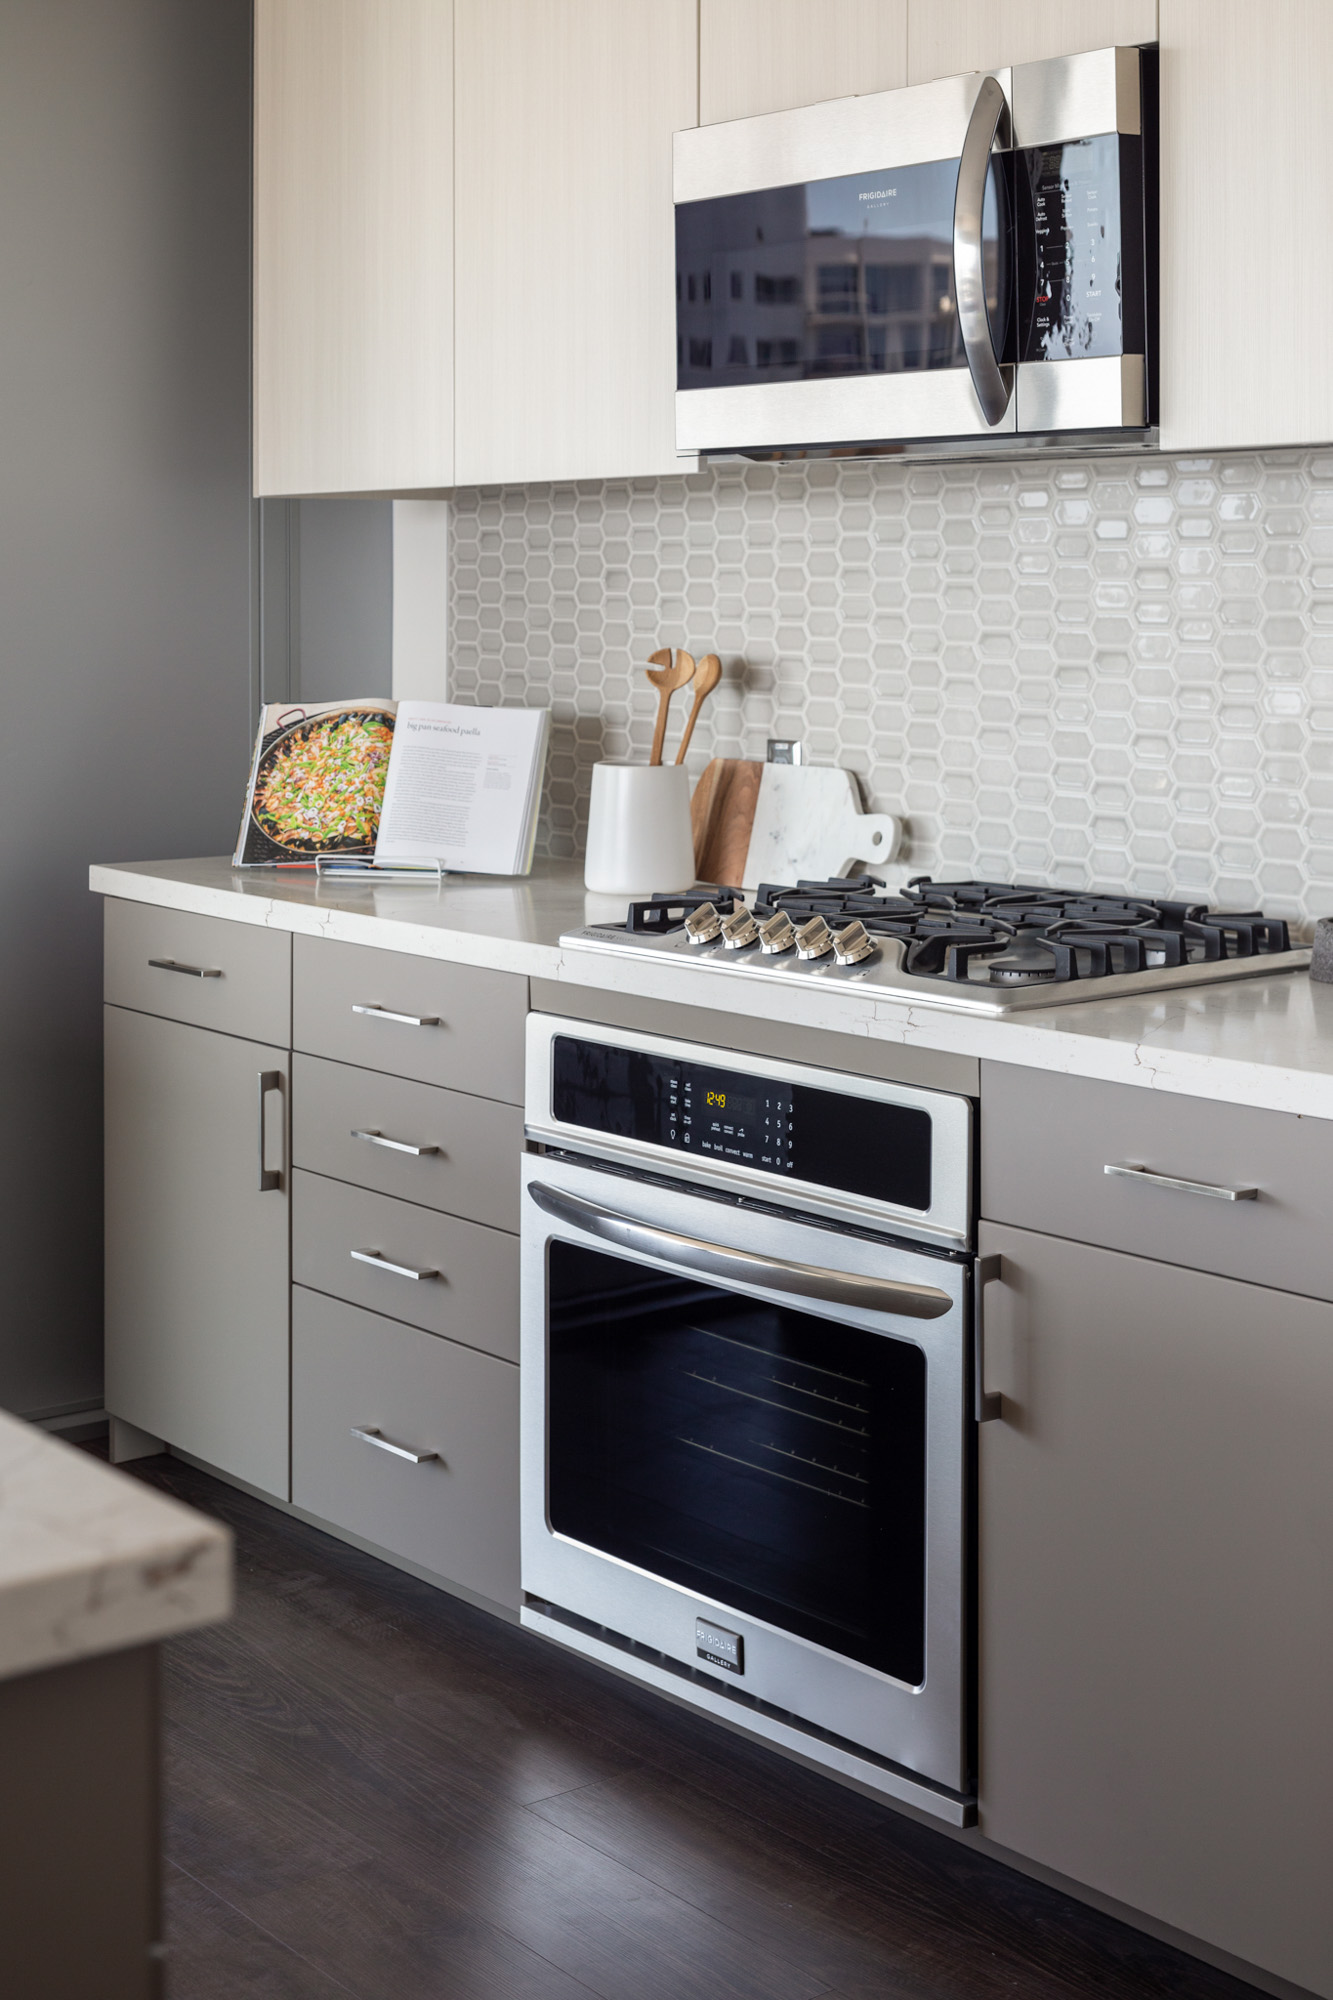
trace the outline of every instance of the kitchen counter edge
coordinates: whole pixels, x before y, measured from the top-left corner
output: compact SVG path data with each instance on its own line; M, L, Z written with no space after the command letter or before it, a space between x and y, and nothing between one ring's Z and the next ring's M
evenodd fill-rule
M152 1643L227 1616L232 1600L232 1542L228 1530L11 1414L0 1412L0 1681L128 1647Z
M538 862L528 878L448 877L440 890L401 884L350 885L243 874L222 857L184 861L93 865L89 879L93 892L193 913L628 995L661 1003L705 1007L757 1017L899 1044L1312 1117L1333 1119L1333 986L1316 986L1301 972L1247 978L1117 1000L1094 1000L1004 1018L973 1015L899 1001L843 986L743 984L700 965L664 963L561 950L560 934L623 912L623 900L585 896L579 862Z

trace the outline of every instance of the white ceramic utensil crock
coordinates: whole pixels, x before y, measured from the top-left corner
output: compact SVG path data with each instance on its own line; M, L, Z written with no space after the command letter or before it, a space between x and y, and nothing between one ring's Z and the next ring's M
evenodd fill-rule
M592 892L648 895L656 891L673 892L689 888L695 879L689 776L684 766L599 762L593 768L584 886Z

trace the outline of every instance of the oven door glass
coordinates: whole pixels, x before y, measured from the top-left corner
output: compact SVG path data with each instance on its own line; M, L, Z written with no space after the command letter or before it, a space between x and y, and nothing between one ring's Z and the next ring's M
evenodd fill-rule
M926 1360L915 1344L784 1305L750 1298L556 1239L549 1244L549 1521L554 1532L910 1684L921 1684L925 1669L925 1510Z

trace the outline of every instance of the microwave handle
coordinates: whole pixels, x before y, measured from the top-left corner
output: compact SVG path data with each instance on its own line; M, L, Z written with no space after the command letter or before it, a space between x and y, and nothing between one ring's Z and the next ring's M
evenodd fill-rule
M986 305L983 235L984 202L992 147L1001 118L1007 109L1003 88L993 76L983 78L968 124L958 168L953 230L953 263L959 326L968 366L981 409L989 425L996 425L1005 414L1011 398L1013 370L1001 365L994 348Z
M535 1204L554 1218L625 1249L647 1253L712 1278L736 1280L837 1305L851 1306L920 1319L935 1319L950 1311L954 1303L949 1294L934 1287L829 1270L717 1245L629 1217L578 1196L533 1181L528 1190Z

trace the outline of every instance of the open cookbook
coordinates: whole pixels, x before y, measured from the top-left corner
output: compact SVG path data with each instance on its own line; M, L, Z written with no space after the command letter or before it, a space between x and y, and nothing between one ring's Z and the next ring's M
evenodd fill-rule
M394 867L500 874L526 874L531 866L549 730L548 709L486 708L420 701L349 701L308 704L268 704L261 715L234 864L239 867L313 867L326 860Z

